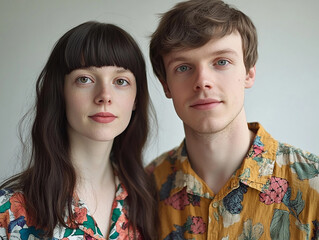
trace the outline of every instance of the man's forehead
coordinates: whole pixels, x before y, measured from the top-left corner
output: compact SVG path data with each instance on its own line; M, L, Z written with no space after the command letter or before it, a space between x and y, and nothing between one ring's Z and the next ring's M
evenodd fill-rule
M168 53L163 55L163 59L166 66L172 62L179 61L186 59L192 58L195 53L201 53L203 57L207 55L213 56L218 55L228 54L236 56L240 56L243 54L242 41L239 33L233 33L217 39L213 38L203 45L198 47L186 47L175 49Z

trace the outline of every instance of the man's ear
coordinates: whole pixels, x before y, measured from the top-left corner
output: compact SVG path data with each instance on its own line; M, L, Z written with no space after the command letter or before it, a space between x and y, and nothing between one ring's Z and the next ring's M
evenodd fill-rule
M161 83L165 94L167 98L172 98L169 88L166 81L167 80L159 79Z
M246 76L245 83L245 88L250 88L254 85L256 72L256 67L254 66L250 68Z

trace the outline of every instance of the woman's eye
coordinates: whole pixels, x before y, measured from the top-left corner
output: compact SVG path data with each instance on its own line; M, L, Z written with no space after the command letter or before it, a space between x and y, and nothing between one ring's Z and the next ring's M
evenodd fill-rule
M86 84L94 82L88 77L80 77L77 79L77 83L78 82L81 84Z
M117 79L115 82L117 85L124 86L129 84L127 80L123 79Z
M223 60L218 60L217 63L217 65L222 66L224 66L228 64L230 62L227 60L221 59Z
M188 66L184 65L181 66L176 69L178 72L184 72L189 70L190 68Z

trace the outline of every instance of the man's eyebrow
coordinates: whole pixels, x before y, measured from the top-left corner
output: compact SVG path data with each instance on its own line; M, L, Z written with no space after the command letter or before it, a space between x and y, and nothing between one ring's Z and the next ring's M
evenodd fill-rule
M167 68L168 67L175 62L177 62L182 61L180 62L185 61L189 58L183 57L174 57L170 59L169 60L167 64Z
M209 54L212 56L217 56L226 54L230 54L236 56L238 56L238 53L232 49L228 48L227 48L225 49L224 49L213 51ZM167 66L169 67L172 63L181 61L181 62L189 60L192 57L178 56L174 57L174 56L168 61Z
M225 49L214 51L213 50L212 55L218 55L229 54L233 55L238 56L238 53L232 49L227 49L229 48Z

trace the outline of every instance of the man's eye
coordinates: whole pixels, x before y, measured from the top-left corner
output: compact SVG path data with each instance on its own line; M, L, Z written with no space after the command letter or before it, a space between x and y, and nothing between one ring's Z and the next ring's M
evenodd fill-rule
M77 80L77 82L81 83L79 84L85 84L94 82L88 77L79 77Z
M178 72L184 72L189 70L190 68L188 66L184 65L181 66L176 69Z
M123 86L128 85L129 84L127 80L123 79L117 79L115 83L118 85Z
M224 66L228 64L230 62L227 60L218 60L217 63L217 65L222 66Z

